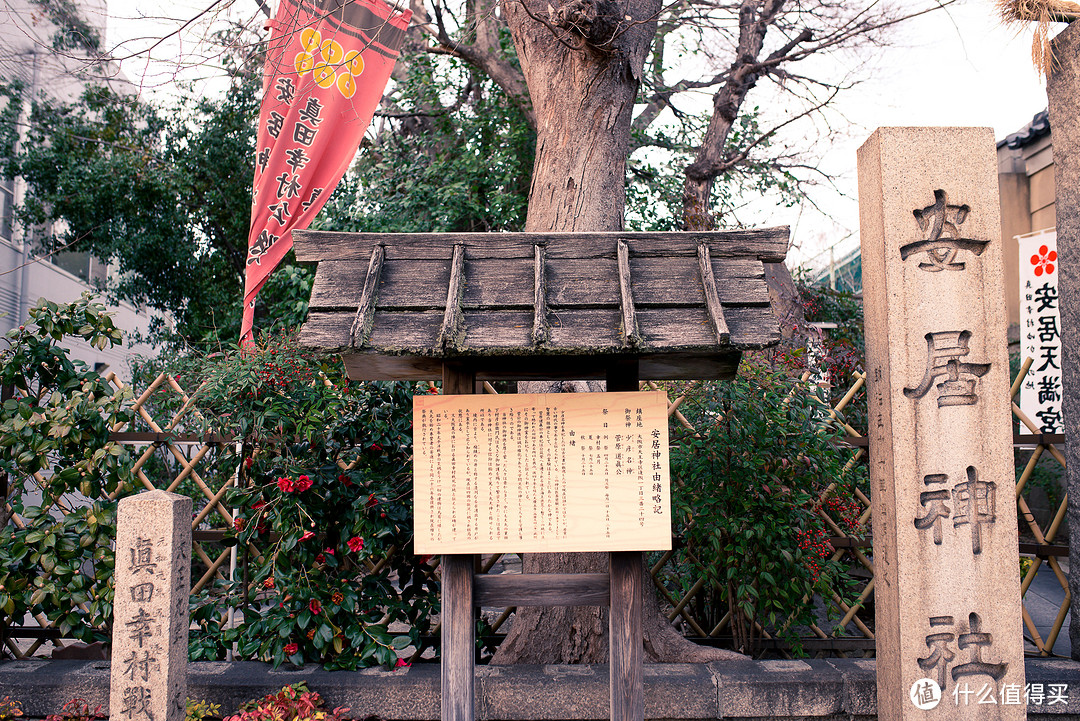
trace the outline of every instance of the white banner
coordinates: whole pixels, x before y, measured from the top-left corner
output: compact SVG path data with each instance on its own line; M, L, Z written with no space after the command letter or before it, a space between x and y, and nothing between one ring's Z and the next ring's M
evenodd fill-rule
M1062 433L1062 395L1061 346L1058 280L1059 270L1056 246L1056 231L1052 229L1025 236L1017 236L1019 248L1020 322L1021 360L1032 359L1032 365L1021 388L1020 409L1033 421L1039 425L1043 433ZM1022 427L1020 433L1026 433L1030 430Z

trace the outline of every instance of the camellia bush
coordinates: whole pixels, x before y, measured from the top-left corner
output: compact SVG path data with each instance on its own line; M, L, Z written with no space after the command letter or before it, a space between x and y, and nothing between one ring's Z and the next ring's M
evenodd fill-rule
M833 553L825 523L816 511L823 507L849 534L858 534L860 508L852 494L855 484L865 484L866 466L845 467L851 451L837 446L841 434L829 421L826 408L805 382L745 360L738 380L698 384L685 389L686 399L680 408L694 430L673 424L670 444L673 485L673 517L676 534L682 537L693 578L707 577L709 591L696 597L697 611L713 623L729 613L736 651L753 652L758 625L797 646L797 628L815 621L814 594L830 595L849 586L843 565L829 559Z
M200 630L192 635L193 658L221 658L232 647L241 657L299 664L315 661L333 669L399 663L398 651L418 643L437 600L437 587L424 560L412 554L411 451L411 399L414 392L431 392L428 384L352 382L343 377L340 359L326 359L298 347L292 335L268 336L260 346L200 360L181 372L181 377L204 383L194 397L194 407L206 421L205 430L243 440L222 453L218 470L237 469L237 488L227 495L225 504L236 512L228 543L235 543L247 570L246 577L231 583L219 581L196 599L194 615ZM221 630L218 624L223 606L235 607L235 626Z

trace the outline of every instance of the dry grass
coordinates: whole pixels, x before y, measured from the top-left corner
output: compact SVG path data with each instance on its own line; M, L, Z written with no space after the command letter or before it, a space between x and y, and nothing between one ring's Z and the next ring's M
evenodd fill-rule
M1033 37L1032 58L1034 64L1044 77L1048 77L1054 62L1049 36L1050 22L1072 22L1080 17L1080 4L1063 0L997 0L997 7L1004 23L1035 22L1036 26Z

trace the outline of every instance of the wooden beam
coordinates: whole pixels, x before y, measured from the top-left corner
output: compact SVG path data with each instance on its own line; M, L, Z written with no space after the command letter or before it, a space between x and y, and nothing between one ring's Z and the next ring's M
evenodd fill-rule
M461 344L461 336L464 332L464 323L462 307L462 300L464 285L464 244L459 243L454 246L451 270L443 321L440 331L437 346L443 350L456 350Z
M371 331L373 323L378 291L378 285L385 256L385 245L377 244L373 247L370 259L355 317L350 332L350 346L354 348L364 345Z
M542 345L548 340L550 331L547 315L547 291L546 272L545 249L543 245L536 244L534 248L534 320L531 338L534 348Z
M608 574L524 574L498 575L478 574L474 576L475 601L477 605L499 607L520 606L605 606L609 603L610 591Z
M718 342L723 345L729 344L730 333L724 317L724 312L718 296L715 278L713 274L710 249L707 244L703 243L698 246L698 255L701 278L705 295L706 305Z
M636 392L640 389L639 358L614 359L608 366L605 373L606 387L607 392Z
M644 721L643 664L643 597L644 561L642 552L609 552L610 611L609 616L609 662L610 712L612 721ZM638 391L640 382L637 359L629 359L609 366L607 373L607 391Z
M467 368L448 363L442 363L442 393L447 395L466 394L475 393L476 373L471 367Z
M630 279L629 251L626 242L620 239L617 243L617 257L621 312L623 333L623 345L635 348L643 345L638 327Z
M546 245L547 258L612 258L616 239L623 239L637 257L695 256L698 245L706 243L711 247L713 258L751 258L766 262L783 262L787 249L789 230L783 227L729 231L698 231L642 233L616 231L581 233L345 233L307 230L293 232L295 254L299 262L310 262L328 260L365 260L373 244L386 244L387 259L449 259L452 245L467 244L471 259L494 258L532 258L536 244Z

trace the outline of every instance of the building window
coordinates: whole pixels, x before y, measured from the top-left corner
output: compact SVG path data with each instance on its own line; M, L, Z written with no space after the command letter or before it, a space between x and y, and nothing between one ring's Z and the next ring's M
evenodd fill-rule
M89 285L96 287L105 285L108 275L108 266L86 251L60 251L50 255L50 261L55 265L67 271Z
M13 179L0 179L0 239L11 241L13 240L14 223L14 187L15 183Z

